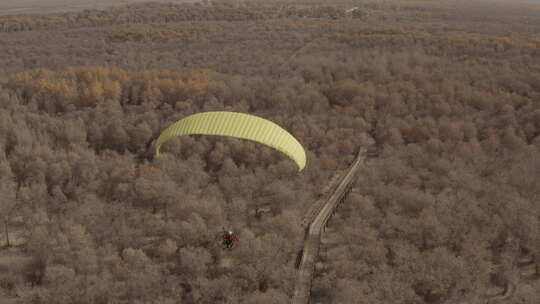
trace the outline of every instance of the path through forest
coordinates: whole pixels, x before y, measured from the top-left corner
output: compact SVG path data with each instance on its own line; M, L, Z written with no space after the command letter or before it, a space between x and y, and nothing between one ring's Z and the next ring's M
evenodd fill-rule
M295 287L295 290L292 302L294 304L305 304L309 302L311 286L315 265L315 261L318 257L319 247L322 233L328 220L333 214L340 203L345 199L351 188L355 180L356 174L363 163L365 158L366 149L361 149L353 163L341 180L339 184L328 198L317 215L309 225L307 229L308 232L305 239Z

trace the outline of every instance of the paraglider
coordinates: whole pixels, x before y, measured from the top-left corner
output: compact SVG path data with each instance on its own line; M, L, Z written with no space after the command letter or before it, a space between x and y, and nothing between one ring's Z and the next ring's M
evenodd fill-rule
M234 235L232 231L224 231L222 238L223 238L223 248L230 249L231 249L236 246L237 242L238 244L238 239L235 234Z
M253 115L231 112L218 111L194 114L182 119L171 125L161 133L156 142L156 156L160 156L160 148L162 144L174 137L193 134L226 136L250 140L258 142L273 148L285 154L296 163L300 172L306 166L306 154L304 149L297 139L278 125L268 120Z
M298 171L302 171L306 165L306 152L300 143L288 132L273 122L253 115L231 112L218 111L216 112L206 112L191 115L180 120L167 127L160 135L156 141L155 145L156 149L155 152L156 156L160 156L160 149L163 144L174 137L186 135L215 135L226 136L255 141L275 149L285 154L297 164ZM238 242L238 238L233 232L224 229L222 234L219 236L223 249L231 249L235 247Z

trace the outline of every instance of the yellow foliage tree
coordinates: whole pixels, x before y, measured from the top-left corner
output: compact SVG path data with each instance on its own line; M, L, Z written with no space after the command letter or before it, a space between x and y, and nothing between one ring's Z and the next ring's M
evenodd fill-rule
M91 82L89 86L82 89L80 96L81 103L84 105L88 106L93 105L104 102L104 93L105 91L102 83L96 80L92 82Z

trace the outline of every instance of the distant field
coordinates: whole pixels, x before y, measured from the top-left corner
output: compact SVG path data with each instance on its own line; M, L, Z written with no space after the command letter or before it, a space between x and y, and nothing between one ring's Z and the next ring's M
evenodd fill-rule
M88 9L102 9L113 6L133 3L148 2L184 3L200 2L197 0L151 0L153 1L145 0L2 0L0 3L0 15L4 15L26 13L48 13L68 11L74 11Z
M174 3L190 3L201 2L201 0L0 0L0 15L6 15L26 13L48 13L74 11L89 9L103 9L114 6L136 3L149 2ZM529 4L538 4L538 0L513 0L512 3ZM478 2L505 3L506 0L483 0ZM314 4L320 2L327 2L323 0L324 1L306 1ZM239 2L251 2L251 1L241 0ZM261 2L259 1L252 1L254 2Z

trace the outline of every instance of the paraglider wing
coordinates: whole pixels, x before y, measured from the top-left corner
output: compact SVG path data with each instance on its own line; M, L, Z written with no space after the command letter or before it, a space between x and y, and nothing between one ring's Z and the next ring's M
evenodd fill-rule
M157 140L156 145L156 155L159 156L160 148L163 143L176 136L191 135L195 134L228 136L255 141L271 147L285 154L296 163L300 171L305 167L306 161L306 154L301 144L288 132L276 124L268 120L252 115L233 112L205 112L192 115L178 121L164 130Z

